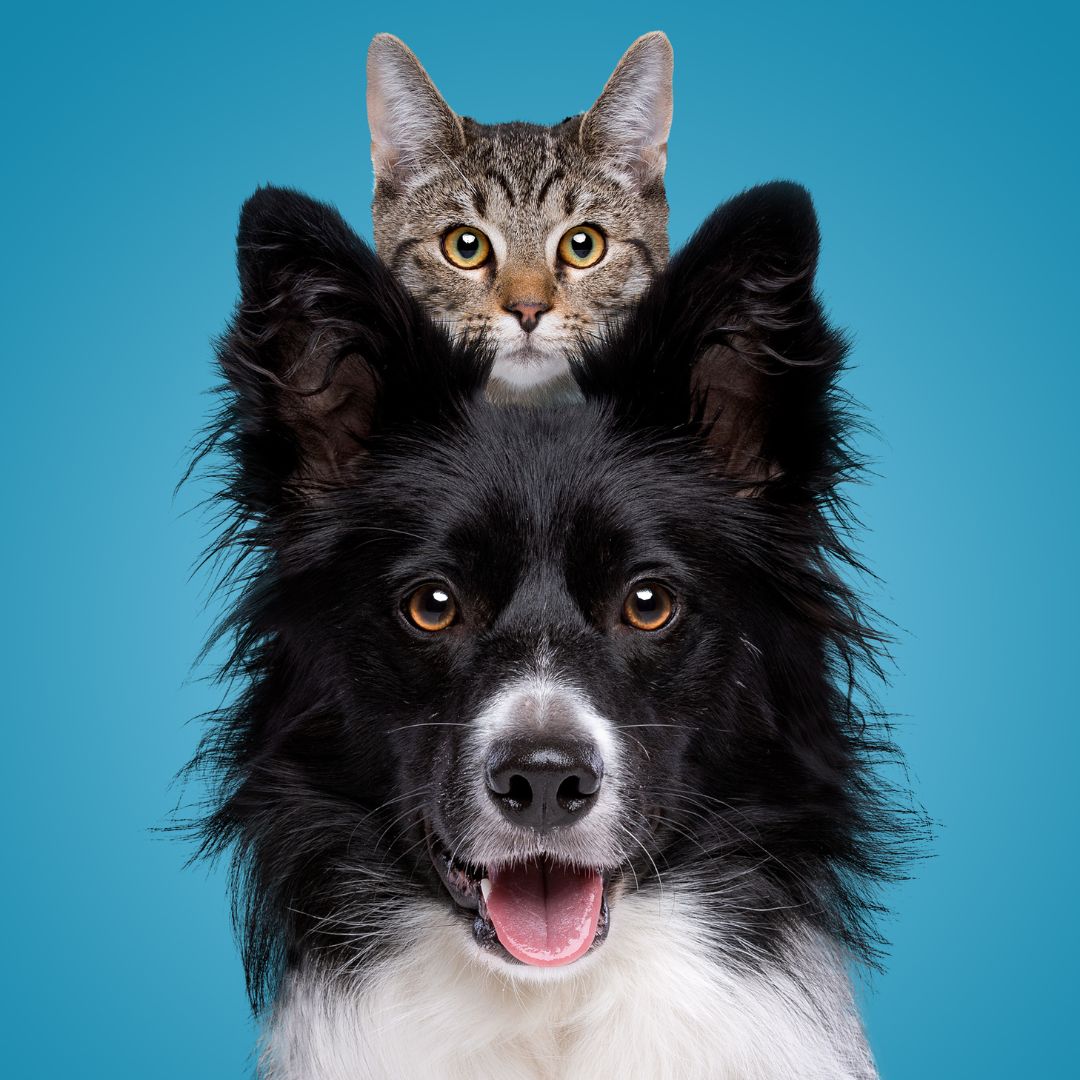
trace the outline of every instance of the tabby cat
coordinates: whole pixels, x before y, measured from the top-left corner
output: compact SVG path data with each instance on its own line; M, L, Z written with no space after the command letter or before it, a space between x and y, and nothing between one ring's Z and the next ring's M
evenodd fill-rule
M369 47L367 99L375 180L373 215L377 251L412 294L452 331L472 339L484 335L496 354L488 395L495 401L544 401L574 396L566 357L581 339L596 336L643 292L668 255L667 204L663 183L672 107L672 48L663 32L642 35L625 53L591 110L551 126L519 122L485 125L453 113L409 47L391 34L377 34Z

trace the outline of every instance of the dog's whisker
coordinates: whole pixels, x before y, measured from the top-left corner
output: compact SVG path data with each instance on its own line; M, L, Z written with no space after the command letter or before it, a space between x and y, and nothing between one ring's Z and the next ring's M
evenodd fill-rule
M379 835L373 845L375 849L379 849L382 845L382 841L387 835L399 822L406 821L414 817L419 813L420 806L410 806L400 813L394 816ZM408 825L395 835L394 842L401 838L402 834L407 831Z
M703 845L700 840L687 830L682 827L659 815L645 815L648 820L655 822L662 823L680 836L692 843L706 856L711 854L710 850Z
M646 760L650 760L651 756L641 740L631 735L630 737L640 748ZM620 730L626 730L625 728Z
M375 814L391 806L410 798L427 795L431 790L431 784L425 784L413 790L384 801L372 809L366 812L362 820L366 820Z
M618 724L619 731L641 728L666 728L690 730L698 730L697 726L683 724L661 723L642 723L638 724Z
M401 731L419 728L432 727L470 727L470 724L463 722L425 722L398 726L393 728L386 729L386 733L389 734Z

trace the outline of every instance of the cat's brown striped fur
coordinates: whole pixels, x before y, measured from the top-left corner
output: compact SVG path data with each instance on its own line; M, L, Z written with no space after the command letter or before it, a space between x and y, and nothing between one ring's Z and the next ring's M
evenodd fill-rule
M625 54L592 109L551 126L519 122L485 125L452 112L412 52L398 38L382 33L372 41L368 59L368 104L376 182L373 211L377 250L410 291L454 332L474 337L484 334L497 354L488 393L496 400L552 400L572 393L566 358L580 338L598 334L642 293L668 257L667 206L663 181L672 104L672 52L666 36L656 31L639 38ZM571 269L556 257L558 239L568 229L584 223L598 227L608 240L604 257L590 269ZM461 270L447 261L441 239L452 228L465 225L482 230L491 240L494 257L481 269ZM513 308L527 302L545 309L532 331L527 333Z

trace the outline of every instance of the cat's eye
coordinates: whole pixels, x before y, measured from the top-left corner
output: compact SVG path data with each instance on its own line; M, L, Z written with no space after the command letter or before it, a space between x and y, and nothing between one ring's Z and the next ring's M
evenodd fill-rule
M453 265L463 269L477 269L486 264L491 256L491 244L484 233L470 225L453 228L443 236L442 247L444 255Z
M414 590L405 600L402 609L406 617L413 626L423 631L434 633L447 629L458 620L458 608L453 596L447 587L436 583L428 583Z
M644 581L635 585L624 600L623 609L623 620L637 630L648 631L657 631L670 623L675 611L675 601L673 595L667 588L655 581Z
M574 268L583 269L592 267L602 258L606 250L606 241L602 232L593 226L579 225L565 232L558 245L558 256L562 262Z

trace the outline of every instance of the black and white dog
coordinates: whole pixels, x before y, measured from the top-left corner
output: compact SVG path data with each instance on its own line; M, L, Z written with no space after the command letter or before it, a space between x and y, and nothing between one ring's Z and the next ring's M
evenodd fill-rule
M247 689L214 726L196 762L218 778L219 802L203 826L204 852L231 852L250 993L267 1020L260 1075L275 1080L705 1078L732 1080L874 1077L875 1070L852 999L846 965L872 951L871 887L888 870L894 820L870 765L887 748L858 706L860 670L875 671L876 638L838 569L848 564L837 485L853 471L837 379L845 349L813 294L818 228L805 190L782 182L749 190L716 211L626 319L617 338L592 349L576 367L585 404L560 408L494 408L483 401L484 357L446 340L333 210L288 190L262 189L244 207L238 240L242 301L219 350L226 406L207 445L225 453L222 492L230 517L219 545L243 590L224 631L236 638L230 667Z

